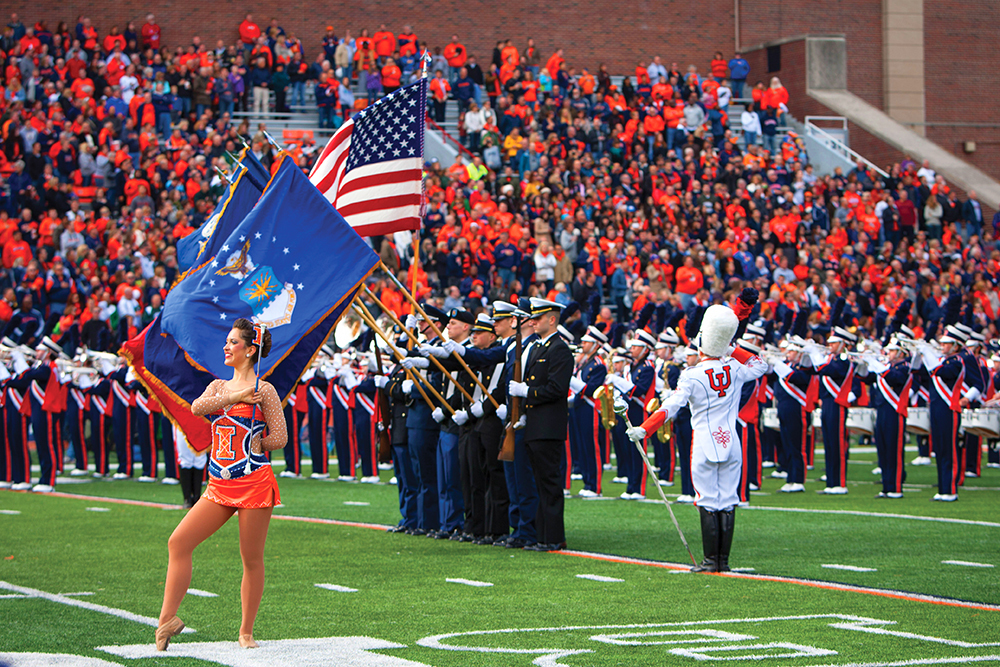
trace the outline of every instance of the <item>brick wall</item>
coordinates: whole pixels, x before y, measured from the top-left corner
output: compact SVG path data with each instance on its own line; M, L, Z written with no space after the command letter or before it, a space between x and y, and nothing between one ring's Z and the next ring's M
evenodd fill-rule
M263 27L275 16L286 31L295 33L303 42L309 62L315 58L326 24L333 25L339 37L348 29L354 37L366 26L372 35L382 21L397 34L407 22L431 47L444 46L455 32L481 64L490 60L496 40L510 38L522 50L529 36L535 39L544 60L558 47L563 47L569 66L595 68L604 61L612 74L633 74L637 59L647 63L657 54L669 65L672 60L684 67L693 62L705 73L716 49L730 57L734 43L733 0L712 0L657 3L596 0L583 3L539 3L533 0L506 0L502 2L470 2L463 0L442 0L417 3L411 0L257 1L243 2L178 0L165 4L125 0L85 2L74 0L66 2L13 0L4 4L3 15L16 10L27 26L44 17L53 30L60 19L75 25L77 15L87 13L103 37L114 22L123 30L130 19L140 28L148 11L154 11L164 30L164 42L169 45L186 44L193 34L212 46L221 38L230 43L237 39L237 27L247 11L254 12L254 21Z

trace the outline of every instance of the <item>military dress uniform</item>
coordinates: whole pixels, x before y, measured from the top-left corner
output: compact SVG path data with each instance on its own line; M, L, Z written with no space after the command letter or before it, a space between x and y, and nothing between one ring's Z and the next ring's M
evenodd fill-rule
M576 369L571 380L570 390L573 397L573 408L570 416L572 421L571 436L575 432L578 444L575 455L583 482L584 495L600 495L602 491L602 478L603 464L601 447L599 439L600 421L600 410L594 399L594 392L606 382L607 368L597 353L582 361L582 365ZM597 346L607 343L607 337L592 325L581 339Z
M876 411L875 442L879 455L883 487L879 497L898 498L902 497L902 485L906 478L904 466L904 448L906 440L906 432L905 428L912 386L910 361L904 359L891 364L884 372L874 375L875 389L872 393L872 404Z
M573 355L566 343L555 330L533 345L524 371L526 424L524 447L530 460L539 497L539 504L536 522L538 544L531 549L543 551L557 550L565 545L563 482L561 472L565 467L566 450L565 445L568 428L567 405L570 379L573 371ZM561 310L562 306L554 302L532 298L532 318Z
M407 442L407 421L410 400L409 395L403 392L402 385L407 378L406 372L402 365L396 364L387 376L385 390L389 400L391 412L390 431L394 469L397 485L401 518L393 532L405 532L417 528L417 500L418 482Z

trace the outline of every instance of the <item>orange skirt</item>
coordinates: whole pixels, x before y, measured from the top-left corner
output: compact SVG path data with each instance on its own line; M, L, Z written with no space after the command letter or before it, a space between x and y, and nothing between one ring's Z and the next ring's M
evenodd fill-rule
M207 490L203 497L211 501L224 506L251 509L264 508L277 506L281 502L278 485L274 476L271 466L264 466L251 474L241 478L226 480L209 477Z

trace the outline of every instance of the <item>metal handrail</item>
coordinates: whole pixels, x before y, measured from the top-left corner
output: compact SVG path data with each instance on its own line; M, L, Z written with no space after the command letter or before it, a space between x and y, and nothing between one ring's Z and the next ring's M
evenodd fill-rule
M446 141L455 145L460 154L471 160L473 153L466 148L462 143L446 131L437 123L432 119L429 112L426 117L427 124L433 129L439 132Z
M844 129L847 130L847 119L842 117L827 117L807 116L805 123L806 133L825 144L829 149L840 153L854 163L861 162L883 177L889 177L888 173L860 154L853 150L842 141L816 125L811 121L816 120L842 120Z

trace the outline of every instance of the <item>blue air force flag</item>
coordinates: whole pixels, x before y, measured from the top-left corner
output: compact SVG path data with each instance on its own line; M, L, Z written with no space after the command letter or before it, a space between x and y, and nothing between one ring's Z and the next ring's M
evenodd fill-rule
M217 377L226 377L231 371L224 365L220 347L236 318L245 317L265 326L272 332L272 353L261 362L260 377L267 377L289 354L297 358L296 368L284 368L292 383L300 374L361 285L378 263L378 257L289 159L284 157L256 206L226 238L215 257L195 269L169 292L161 315L163 331L170 335L196 364ZM301 344L310 350L298 349Z

